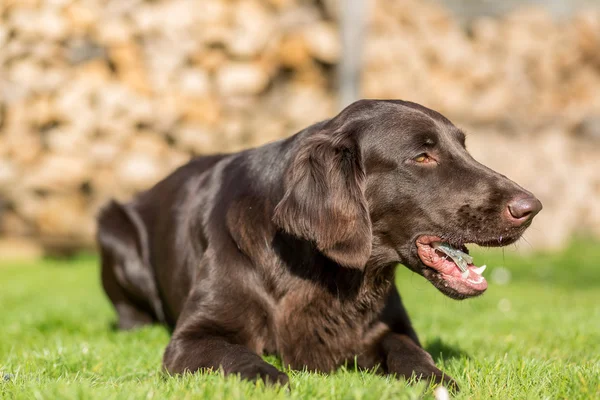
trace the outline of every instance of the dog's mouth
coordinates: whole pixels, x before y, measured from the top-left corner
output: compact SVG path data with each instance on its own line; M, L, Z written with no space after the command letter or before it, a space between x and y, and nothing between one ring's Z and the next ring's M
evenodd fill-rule
M463 245L452 245L437 236L419 236L416 241L417 253L421 261L425 266L422 271L423 276L442 292L452 298L461 299L481 295L487 288L488 284L482 274L486 266L477 267L468 253L468 249Z

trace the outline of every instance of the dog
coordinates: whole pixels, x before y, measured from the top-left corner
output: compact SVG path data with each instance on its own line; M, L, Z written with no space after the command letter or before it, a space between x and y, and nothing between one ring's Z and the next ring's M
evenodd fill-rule
M288 376L262 359L263 354L277 354L289 368L329 372L348 362L389 375L428 379L453 386L455 382L436 367L431 356L421 346L394 283L394 270L399 263L427 279L444 294L456 300L478 296L488 288L479 268L470 262L463 272L458 263L438 250L443 243L466 255L468 242L483 246L503 246L516 242L542 207L540 201L516 183L475 161L466 150L464 133L438 112L411 102L396 100L359 100L333 118L315 124L286 139L241 152L196 158L126 204L111 201L99 214L97 238L102 258L102 284L118 315L118 327L128 329L152 323L162 323L174 330L163 359L164 369L172 374L220 369L225 373L274 384L288 384Z

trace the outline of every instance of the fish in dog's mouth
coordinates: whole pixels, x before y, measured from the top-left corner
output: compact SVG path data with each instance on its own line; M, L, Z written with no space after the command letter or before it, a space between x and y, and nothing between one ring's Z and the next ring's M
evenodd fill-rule
M438 236L419 236L416 241L417 253L420 260L425 266L422 271L423 276L442 292L452 298L461 299L480 295L487 289L488 285L483 273L486 267L485 265L479 267L474 264L472 258L468 254L468 250L464 245L451 245Z

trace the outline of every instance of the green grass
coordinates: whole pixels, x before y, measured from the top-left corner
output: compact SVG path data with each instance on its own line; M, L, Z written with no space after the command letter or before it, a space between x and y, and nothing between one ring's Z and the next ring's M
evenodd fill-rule
M132 332L117 332L111 329L115 316L99 285L97 259L87 256L68 261L49 260L31 265L0 264L0 377L10 374L5 382L0 379L0 399L128 399L132 398L213 399L314 399L325 398L348 399L408 399L430 397L432 393L423 384L415 385L347 368L330 375L290 371L291 391L241 381L235 377L225 378L219 374L167 377L160 372L161 355L170 335L158 325ZM555 399L600 398L600 246L580 243L559 254L537 254L521 258L509 249L504 252L478 249L475 253L477 264L487 263L490 286L484 297L460 302L447 299L422 278L401 267L398 274L398 284L417 331L441 368L457 380L463 390L456 397L468 399L489 398L542 398ZM511 280L504 284L496 283L505 275L508 269Z

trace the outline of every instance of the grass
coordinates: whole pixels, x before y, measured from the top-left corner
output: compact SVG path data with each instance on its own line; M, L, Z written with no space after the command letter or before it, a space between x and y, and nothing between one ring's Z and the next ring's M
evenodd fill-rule
M431 397L431 390L422 384L414 385L346 367L331 375L290 371L291 391L241 381L235 377L225 378L218 374L167 377L160 372L161 355L170 335L158 325L133 332L115 332L110 327L116 317L100 288L97 261L92 255L71 260L47 260L33 264L14 265L0 262L0 398L5 399L193 399L411 399ZM559 254L536 254L525 257L518 256L512 251L479 250L475 252L477 264L487 263L490 286L484 297L458 302L446 298L422 278L401 267L398 274L398 284L418 333L440 367L456 379L462 388L457 398L474 399L487 398L510 399L514 398L581 399L600 398L600 270L598 266L600 246L580 243Z

